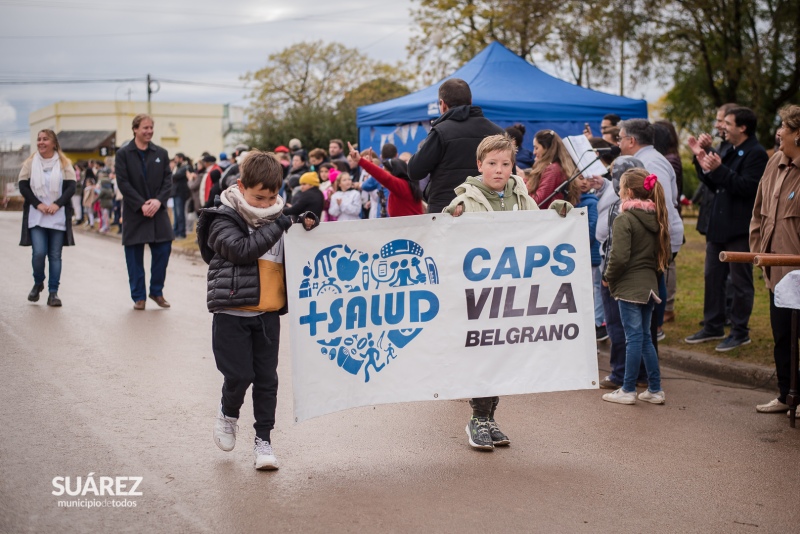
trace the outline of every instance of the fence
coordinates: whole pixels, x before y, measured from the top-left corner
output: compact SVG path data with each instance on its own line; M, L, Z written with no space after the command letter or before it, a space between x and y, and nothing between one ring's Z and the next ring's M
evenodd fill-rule
M16 185L20 170L20 168L2 168L0 171L0 196L10 196L19 196L19 191ZM8 188L10 184L11 188Z
M21 196L17 184L20 168L2 168L0 171L0 208L4 209L8 209L9 201L13 199L17 199L21 202ZM12 205L17 205L15 201Z

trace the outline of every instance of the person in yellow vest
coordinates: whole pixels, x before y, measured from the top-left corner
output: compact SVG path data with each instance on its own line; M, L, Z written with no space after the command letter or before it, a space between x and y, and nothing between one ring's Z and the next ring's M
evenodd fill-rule
M283 212L284 202L278 194L283 178L282 166L273 154L252 150L240 167L240 178L220 195L215 207L201 210L197 227L198 243L204 260L209 264L207 292L207 307L213 314L212 345L217 367L224 377L221 399L213 432L215 444L224 451L231 451L235 445L239 413L247 390L252 383L255 438L254 453L256 470L274 470L279 466L272 448L270 433L274 426L278 383L277 369L280 332L280 316L288 311L283 258L283 235L293 223ZM300 220L307 221L305 213ZM306 224L310 230L315 224Z

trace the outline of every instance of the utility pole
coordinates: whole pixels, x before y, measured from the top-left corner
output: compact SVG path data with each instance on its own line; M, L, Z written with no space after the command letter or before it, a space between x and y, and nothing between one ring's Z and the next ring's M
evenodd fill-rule
M624 90L625 68L625 53L624 49L625 45L625 39L623 34L620 39L620 77L619 81L620 87L620 96L624 96Z
M160 84L157 80L153 80L149 73L147 76L147 113L152 116L151 109L151 97L153 93L157 93L160 89ZM155 84L155 88L153 88L153 84Z

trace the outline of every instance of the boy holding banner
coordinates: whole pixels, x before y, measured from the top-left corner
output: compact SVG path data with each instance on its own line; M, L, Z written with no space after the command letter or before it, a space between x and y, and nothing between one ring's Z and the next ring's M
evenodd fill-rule
M457 217L466 212L538 210L537 204L528 194L526 185L521 177L511 174L515 164L516 147L512 139L506 133L485 137L477 149L477 167L482 176L469 178L455 189L456 197L443 211ZM510 440L499 428L494 418L495 412L499 402L499 396L483 398L474 398L469 401L473 414L465 429L468 436L469 445L479 450L491 450L498 445L510 445ZM563 217L573 208L571 204L563 200L556 200L549 206Z
M209 264L207 299L208 308L213 314L212 345L217 367L224 377L221 400L213 432L215 444L224 451L231 451L235 446L238 416L247 390L251 384L255 422L254 466L259 470L273 470L279 467L271 445L270 433L274 426L278 383L277 369L280 331L280 315L285 314L287 298L283 262L283 235L293 223L283 212L284 203L278 193L283 181L283 167L272 154L252 150L240 166L240 178L215 200L216 207L201 210L197 227L197 238L203 259ZM308 231L319 221L313 214L307 212L299 216Z

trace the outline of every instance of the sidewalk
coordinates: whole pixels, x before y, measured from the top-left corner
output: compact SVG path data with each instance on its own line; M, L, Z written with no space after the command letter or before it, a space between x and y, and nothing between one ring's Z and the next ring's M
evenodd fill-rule
M681 371L704 376L711 379L739 384L756 388L777 390L777 379L774 372L774 368L755 364L734 361L728 358L708 355L688 350L681 350L661 345L659 349L659 361L666 367ZM109 233L103 234L90 230L80 225L74 229L81 234L121 240L121 235L116 233L115 227ZM606 341L598 343L600 361L605 362L607 367L610 347L610 341ZM173 252L193 258L200 258L199 250L173 246Z

